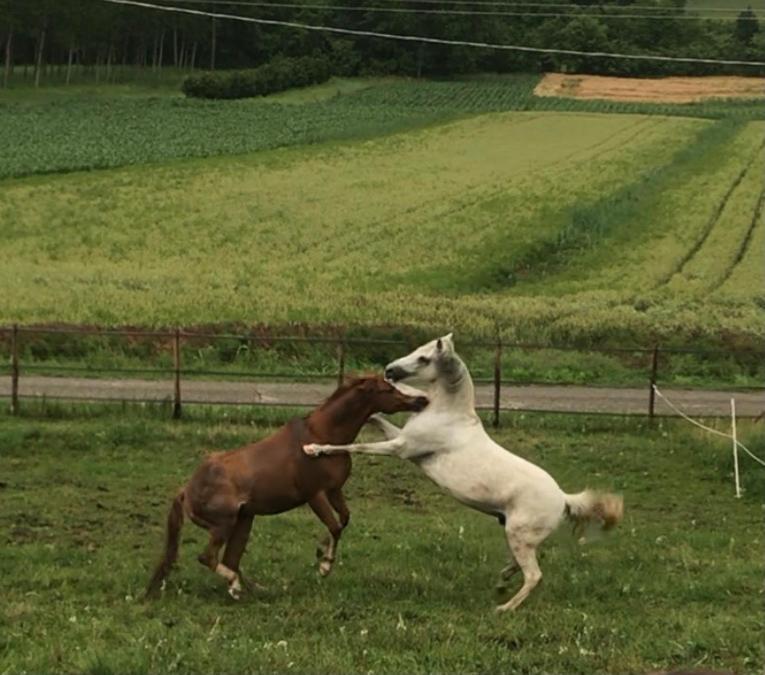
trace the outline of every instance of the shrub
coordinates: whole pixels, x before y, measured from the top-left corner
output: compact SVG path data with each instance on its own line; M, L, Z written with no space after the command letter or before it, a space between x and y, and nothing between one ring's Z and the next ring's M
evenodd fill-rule
M188 76L182 84L182 90L188 97L219 99L230 99L263 96L295 87L302 87L327 81L331 75L330 61L322 55L301 57L279 57L255 69L233 71L209 72Z

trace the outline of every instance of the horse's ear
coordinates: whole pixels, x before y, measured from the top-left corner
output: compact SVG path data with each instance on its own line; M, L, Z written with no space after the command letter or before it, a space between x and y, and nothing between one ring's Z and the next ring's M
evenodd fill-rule
M450 333L437 340L437 349L439 352L443 351L454 352L453 338L452 340L453 334L454 333Z

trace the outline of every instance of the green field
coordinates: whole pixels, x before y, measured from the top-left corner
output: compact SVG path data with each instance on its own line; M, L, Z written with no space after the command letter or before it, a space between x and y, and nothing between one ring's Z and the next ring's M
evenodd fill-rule
M567 491L601 487L623 492L627 511L622 525L607 536L579 546L564 526L542 549L543 582L517 614L497 616L490 610L501 597L493 591L507 554L502 533L494 520L463 507L439 491L412 466L392 459L358 458L347 490L352 516L333 575L322 581L315 572L314 546L324 530L307 509L258 520L242 567L269 589L235 604L221 582L195 561L205 535L189 523L184 530L180 564L160 601L146 604L138 599L159 551L168 500L207 450L230 448L263 434L281 418L250 420L231 411L224 417L196 408L183 423L168 423L147 412L133 411L130 418L94 407L77 421L58 419L0 417L0 537L4 546L0 568L0 672L322 672L473 672L638 673L677 668L762 672L762 483L756 466L742 457L745 497L737 501L733 495L729 444L696 433L683 423L512 415L496 438L509 448L547 468ZM741 428L742 439L762 456L765 440L755 425ZM71 411L48 406L47 413L71 417Z
M0 232L6 264L0 270L0 284L5 290L0 321L149 325L268 324L411 326L431 330L453 328L469 336L492 335L498 325L507 337L590 343L609 338L647 345L655 340L720 344L728 335L745 344L757 344L763 336L763 274L756 262L763 227L760 214L764 123L738 115L743 104L732 105L723 119L627 113L574 112L552 99L553 110L528 110L530 78L514 78L504 90L495 80L424 85L394 82L346 91L323 88L332 98L306 103L233 102L201 104L171 98L122 97L7 105L1 113L19 127L50 124L60 135L21 133L21 152L1 155L5 173L67 171L69 167L138 163L142 166L6 180L0 191ZM203 140L187 154L216 154L261 149L251 153L156 163L186 152L196 133ZM123 144L104 142L118 126ZM474 114L504 107L526 110ZM367 139L337 140L360 134Z
M12 90L0 95L0 247L0 323L211 327L243 332L256 325L265 333L326 332L340 327L351 335L417 339L456 329L459 343L500 333L505 339L581 346L667 346L763 348L765 275L761 264L765 115L760 102L709 102L690 105L643 105L533 97L537 77L525 75L450 82L342 80L261 100L218 102L187 101L165 86L130 85ZM643 385L647 377L647 356L533 353L505 350L503 372L511 380ZM185 368L300 374L336 372L334 347L252 349L240 341L195 342L184 347ZM170 366L171 349L107 339L24 338L22 363L138 368ZM661 360L662 382L713 386L758 385L763 376L761 359L675 356ZM386 348L349 351L347 368L378 368L396 355ZM476 376L492 376L493 353L479 350L466 355Z

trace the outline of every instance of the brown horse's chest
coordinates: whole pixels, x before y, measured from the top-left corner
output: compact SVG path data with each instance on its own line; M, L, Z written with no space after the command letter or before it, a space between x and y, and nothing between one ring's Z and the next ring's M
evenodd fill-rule
M351 469L351 458L348 454L311 458L302 451L302 442L288 444L268 445L246 455L246 466L234 479L244 504L245 511L255 514L275 514L289 510L307 502L316 494L341 488L347 479Z
M346 481L351 471L351 459L349 454L337 454L339 455L325 456L315 458L304 455L300 458L300 464L296 478L302 492L312 495L319 491L337 489L342 487Z

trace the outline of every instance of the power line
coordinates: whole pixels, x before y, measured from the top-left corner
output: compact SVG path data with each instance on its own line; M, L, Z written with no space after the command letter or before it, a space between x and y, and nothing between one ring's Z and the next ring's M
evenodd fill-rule
M328 26L319 26L289 21L250 17L156 4L134 0L99 0L112 4L141 7L155 10L239 21L264 25L281 26L304 30L351 35L409 42L435 44L547 54L558 54L589 57L669 62L698 63L724 65L765 66L765 62L753 61L726 60L650 55L643 55L542 48L514 45L488 43L475 41L451 40L421 36L404 35Z
M255 0L175 0L188 4L221 5L232 5L257 8L284 8L310 10L325 10L359 12L370 12L437 15L538 17L548 18L555 17L586 17L628 19L670 20L697 20L701 18L706 18L710 20L727 21L737 20L736 16L725 16L703 17L692 15L615 14L579 12L515 12L503 10L441 9L433 9L402 7L357 6L344 6L321 4L272 2ZM757 17L744 17L743 20L757 21ZM567 5L577 10L577 6Z
M682 13L688 11L686 7L682 7L647 5L613 5L603 4L582 6L572 2L566 3L521 1L517 2L513 0L383 0L397 2L405 4L409 3L424 4L456 5L497 6L522 7L561 8L577 9L582 8L592 9L599 8L611 10L623 10L630 11L634 10L664 12L678 12ZM177 0L181 2L214 5L241 5L258 4L245 0ZM689 11L708 12L739 13L748 8L710 8L704 7Z

